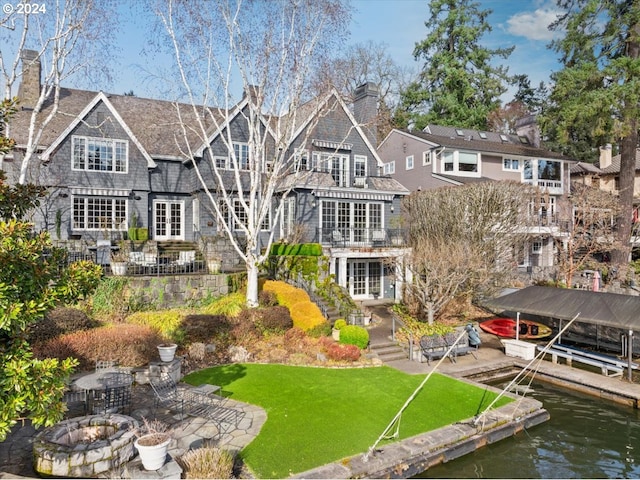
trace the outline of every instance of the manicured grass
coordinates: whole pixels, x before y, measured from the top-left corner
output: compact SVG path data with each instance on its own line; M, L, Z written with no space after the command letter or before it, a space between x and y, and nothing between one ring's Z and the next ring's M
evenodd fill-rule
M420 375L409 375L388 367L331 369L267 364L233 364L203 370L186 376L183 380L194 385L205 383L220 385L231 398L260 406L266 410L268 418L259 436L240 453L247 464L259 478L281 478L367 451L377 439L424 378ZM434 374L404 412L400 421L399 439L405 438L472 417L482 411L496 397L493 392L440 375ZM496 406L504 405L512 400L503 397Z

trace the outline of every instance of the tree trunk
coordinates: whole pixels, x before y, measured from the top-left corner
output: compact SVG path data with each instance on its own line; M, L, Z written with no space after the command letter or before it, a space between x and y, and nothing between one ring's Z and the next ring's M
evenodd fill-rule
M616 239L620 245L612 252L612 263L621 270L625 270L630 260L631 246L630 242L631 236L631 223L633 212L633 207L636 159L636 153L638 142L637 104L624 106L624 123L629 126L629 133L621 139L621 156L619 182L619 196L621 207L620 213L616 219ZM634 25L631 31L630 37L627 43L627 56L634 60L640 57L640 25ZM627 78L627 82L633 82L634 78Z
M253 308L258 306L258 275L259 271L258 267L257 260L254 255L250 255L247 259L247 286L246 301L248 307Z

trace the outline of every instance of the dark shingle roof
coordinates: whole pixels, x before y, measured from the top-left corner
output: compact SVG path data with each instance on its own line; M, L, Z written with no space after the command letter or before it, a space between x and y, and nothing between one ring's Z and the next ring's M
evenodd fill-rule
M434 125L430 125L423 131L414 131L402 130L406 133L438 145L446 147L462 149L491 153L555 159L570 161L571 159L561 154L542 148L523 143L517 135L505 135L506 142L502 140L501 134L493 132L483 132L487 138L480 138L478 130L462 129ZM462 134L458 135L458 129Z
M620 172L621 155L617 155L612 158L612 163L607 167L601 169L602 173L607 174L615 174ZM635 170L640 172L640 149L636 149L636 163Z
M178 106L181 115L187 125L195 127L197 118L192 105L178 104L172 102L131 96L106 94L108 100L148 153L152 156L182 157L178 144L184 144L184 138L178 115ZM46 148L53 143L97 96L97 92L63 88L61 91L58 112L45 129L39 143ZM28 128L32 111L26 110L17 113L11 122L11 134L19 146L27 143ZM199 132L187 129L187 136L192 148L197 148L203 143ZM210 134L214 128L214 122L210 115L203 115L202 109L200 113ZM39 117L43 119L52 108L52 102L48 102ZM223 121L224 117L218 109L211 109L212 114L216 116L218 122Z

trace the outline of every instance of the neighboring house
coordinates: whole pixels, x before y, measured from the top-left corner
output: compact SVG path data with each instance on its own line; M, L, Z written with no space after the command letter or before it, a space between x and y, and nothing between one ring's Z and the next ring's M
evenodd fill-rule
M554 237L562 236L557 214L560 198L569 192L570 178L569 168L575 162L561 155L539 147L537 136L528 131L526 135L509 135L463 128L429 125L422 131L392 130L377 149L384 163L383 170L412 191L431 189L446 186L457 186L475 182L510 180L530 184L539 188L540 196L529 208L537 223L532 230L534 238L518 257L519 267L528 269L532 267L552 267L554 263Z
M90 248L102 239L117 241L125 238L129 226L148 228L150 243L168 241L201 243L204 238L224 239L225 232L213 212L194 164L186 152L192 151L201 178L215 196L216 188L210 163L208 146L225 181L225 190L233 194L248 184L243 176L238 184L230 167L230 152L222 136L230 132L235 155L239 162L248 161L246 120L242 113L251 99L248 94L229 112L212 110L218 121L208 118L206 143L194 132L197 122L193 107L165 101L65 88L61 90L58 111L39 141L39 155L30 164L28 181L49 187L48 195L32 220L38 230L49 230L53 238L79 250ZM276 226L270 215L264 225L261 246L265 246L270 231L275 230L275 239L321 242L330 260L330 270L355 299L398 298L402 272L396 272L393 259L403 256L402 238L388 227L399 214L400 198L409 192L396 181L378 175L381 165L369 125L376 113L377 89L372 85L364 85L357 93L352 112L336 94L328 95L325 101L330 108L319 114L317 109L300 108L295 138L287 148L292 160L292 174L285 178L278 192L289 192L283 214ZM10 181L17 180L34 102L39 93L39 68L25 70L24 88L20 89L22 110L12 119L9 133L16 141L16 150L0 162ZM229 211L225 220L232 231L240 235ZM44 106L41 119L51 111L51 104Z

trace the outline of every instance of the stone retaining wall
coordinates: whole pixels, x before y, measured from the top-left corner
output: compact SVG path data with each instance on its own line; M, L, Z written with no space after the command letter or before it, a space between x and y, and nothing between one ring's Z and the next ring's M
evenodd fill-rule
M217 297L225 295L231 292L229 285L229 275L224 274L216 275L175 275L155 277L150 276L140 277L129 277L129 286L133 296L139 298L142 302L164 308L176 305L180 306L209 297Z

